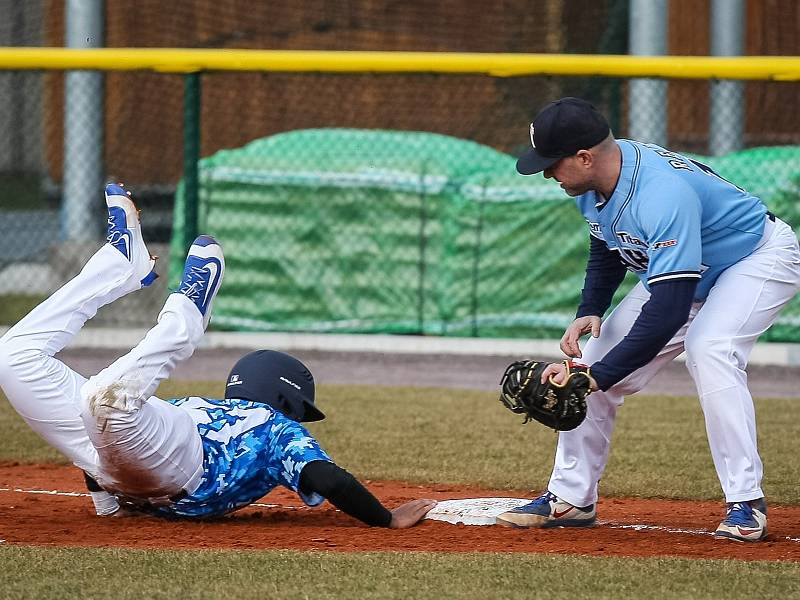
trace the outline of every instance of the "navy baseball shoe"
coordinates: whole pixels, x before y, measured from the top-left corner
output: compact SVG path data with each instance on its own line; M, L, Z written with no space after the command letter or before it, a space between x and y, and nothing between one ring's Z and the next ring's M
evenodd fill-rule
M547 491L530 503L503 513L497 517L497 524L510 527L529 528L574 527L592 526L596 520L596 510L594 504L583 508L574 506L560 499L555 495Z
M764 497L756 500L742 502L728 503L726 517L720 524L714 534L716 539L730 539L735 541L748 542L760 541L767 536L767 507Z
M217 293L223 277L225 266L223 253L220 245L212 236L202 235L195 239L188 253L180 285L177 292L186 296L195 304L203 317L203 325L207 326L211 316L211 305Z
M117 184L107 184L105 188L105 196L108 212L107 243L115 248L132 264L137 277L140 281L141 287L149 286L158 276L154 269L157 257L150 255L142 237L138 211L128 191L124 189L123 183Z

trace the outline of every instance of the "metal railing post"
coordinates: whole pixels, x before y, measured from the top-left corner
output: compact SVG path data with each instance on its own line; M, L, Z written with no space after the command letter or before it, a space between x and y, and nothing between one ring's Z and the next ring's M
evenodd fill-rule
M201 76L199 72L185 74L184 88L184 119L183 123L184 145L184 190L185 194L184 215L184 250L188 250L191 244L198 234L199 212L199 178L200 136Z

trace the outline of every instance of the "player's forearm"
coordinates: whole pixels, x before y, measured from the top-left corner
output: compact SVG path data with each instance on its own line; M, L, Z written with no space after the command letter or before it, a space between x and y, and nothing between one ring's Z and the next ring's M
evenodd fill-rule
M581 302L576 313L576 318L587 316L603 316L611 303L615 292L626 275L626 268L620 261L617 255L606 246L605 242L590 235L590 254L587 262L586 273Z
M303 492L315 492L326 498L332 504L341 511L371 526L390 527L392 519L392 513L382 505L380 501L349 473L334 463L323 461L314 461L305 466L301 474L300 485Z
M652 360L687 321L697 283L696 279L671 281L653 285L650 299L643 305L642 310L627 336L606 354L603 359L591 365L591 374L601 390L606 390Z

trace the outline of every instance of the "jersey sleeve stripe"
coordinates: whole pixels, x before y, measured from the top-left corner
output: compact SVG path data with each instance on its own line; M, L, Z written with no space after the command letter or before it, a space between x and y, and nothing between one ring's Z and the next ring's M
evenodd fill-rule
M701 274L696 271L680 271L678 272L665 273L656 275L647 279L647 283L651 284L663 281L682 279L701 279Z

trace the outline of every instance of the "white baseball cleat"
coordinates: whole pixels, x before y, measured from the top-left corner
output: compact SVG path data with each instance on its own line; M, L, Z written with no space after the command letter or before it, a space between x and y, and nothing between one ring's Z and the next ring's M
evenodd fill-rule
M139 280L142 287L149 286L158 276L154 269L157 258L150 254L143 240L139 218L138 211L128 192L121 183L115 184L106 184L105 191L105 196L108 212L107 243L117 249L133 266L135 275Z
M551 492L547 491L530 503L500 514L496 520L497 524L510 527L531 528L574 527L585 527L594 525L596 518L596 509L594 504L586 507L576 507L562 500Z
M767 534L767 508L764 497L756 500L740 502L728 503L726 517L720 524L714 533L716 539L729 539L742 542L755 542L764 539Z
M222 249L218 242L212 237L207 235L200 235L193 243L189 250L179 288L177 292L186 296L196 305L203 318L204 327L208 325L212 313L211 306L218 291L224 274L225 264Z

